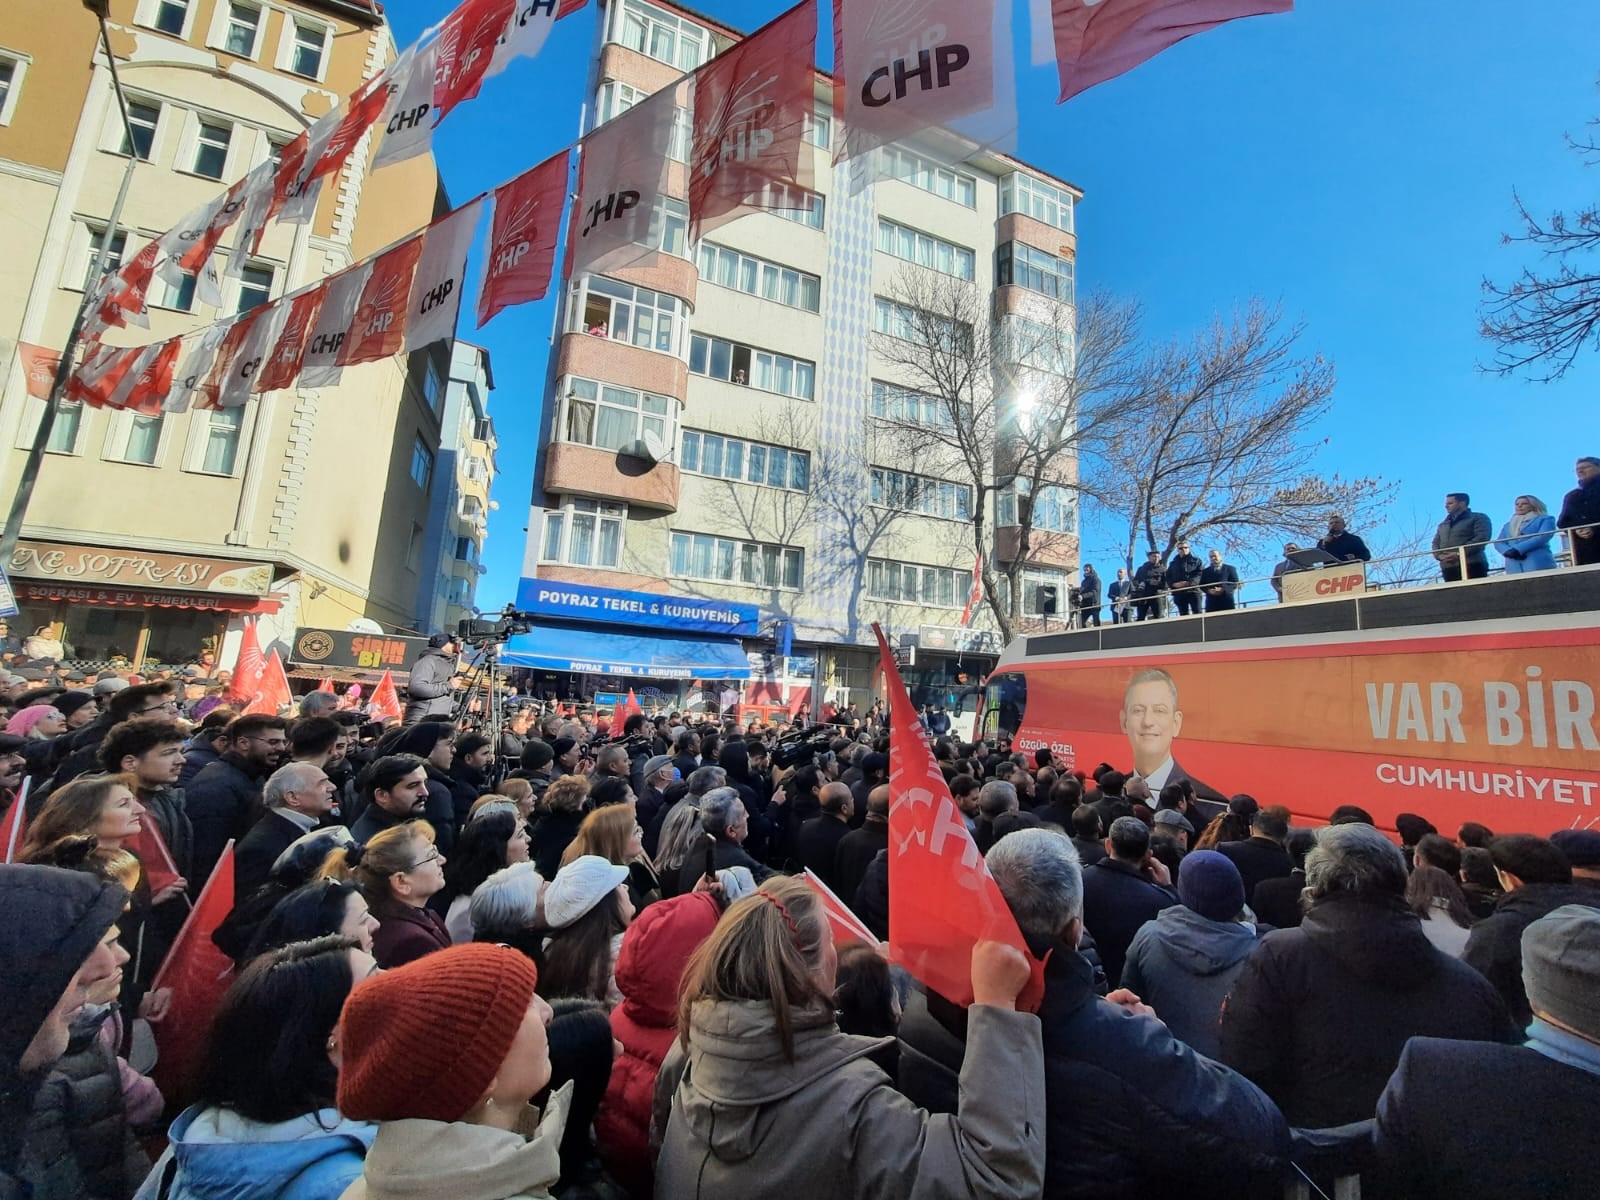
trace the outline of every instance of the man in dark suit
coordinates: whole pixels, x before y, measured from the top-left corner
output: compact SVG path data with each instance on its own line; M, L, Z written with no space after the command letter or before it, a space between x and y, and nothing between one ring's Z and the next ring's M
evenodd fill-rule
M1285 847L1288 834L1288 822L1282 810L1271 807L1258 809L1251 818L1251 837L1243 841L1221 843L1214 848L1231 860L1238 869L1243 880L1245 900L1253 906L1256 885L1265 880L1286 877L1293 871L1293 863Z
M1120 729L1128 738L1133 757L1134 773L1145 780L1155 796L1168 784L1187 780L1192 784L1197 798L1214 803L1226 803L1226 797L1185 772L1173 757L1172 744L1180 734L1183 721L1176 682L1168 672L1159 668L1145 668L1135 672L1128 683L1120 716Z
M268 810L235 846L234 859L236 904L253 894L268 879L275 861L295 840L318 827L333 811L336 788L321 766L308 762L293 762L279 769L268 778L263 788L263 801Z
M796 855L802 867L811 870L832 890L838 891L835 861L838 847L850 830L849 825L854 803L850 788L839 781L824 785L819 794L821 814L801 824L796 843Z
M889 788L887 784L881 784L869 793L865 818L860 828L852 830L839 841L834 857L835 891L848 905L852 902L870 864L880 850L888 847Z
M1236 595L1240 582L1236 568L1224 562L1220 551L1213 549L1209 553L1207 566L1200 572L1199 581L1205 600L1205 613L1231 610L1236 607Z

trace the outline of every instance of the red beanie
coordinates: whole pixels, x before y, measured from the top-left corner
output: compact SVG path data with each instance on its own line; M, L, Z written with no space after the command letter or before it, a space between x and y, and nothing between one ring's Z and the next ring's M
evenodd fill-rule
M357 984L345 1002L339 1025L342 1060L336 1097L340 1113L353 1120L380 1121L417 1118L446 1122L459 1120L477 1104L497 1074L526 1015L536 987L537 970L518 950L475 942L441 950Z

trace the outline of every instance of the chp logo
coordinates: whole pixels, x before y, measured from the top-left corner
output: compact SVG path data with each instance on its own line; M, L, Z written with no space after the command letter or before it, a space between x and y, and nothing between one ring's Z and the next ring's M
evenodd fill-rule
M328 658L335 649L334 639L326 632L321 630L308 630L296 642L295 657L302 661L319 662Z

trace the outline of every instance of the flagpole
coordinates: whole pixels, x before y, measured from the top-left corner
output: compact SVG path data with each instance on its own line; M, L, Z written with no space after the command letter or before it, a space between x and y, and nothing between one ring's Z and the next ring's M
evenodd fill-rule
M138 157L126 99L109 39L103 0L85 0L85 4L97 17L101 45L105 54L130 153L107 223L89 280L85 282L83 296L66 339L47 400L21 473L0 538L0 564L10 564L40 471L59 405L72 372L72 362L98 288L106 276L111 244L115 236Z

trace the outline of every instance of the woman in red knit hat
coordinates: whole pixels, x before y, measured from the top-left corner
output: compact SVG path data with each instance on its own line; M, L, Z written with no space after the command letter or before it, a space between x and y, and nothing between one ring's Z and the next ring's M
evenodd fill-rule
M379 1123L362 1174L342 1200L392 1200L422 1196L469 1198L473 1200L547 1200L560 1175L559 1148L572 1090L570 1082L553 1091L543 1117L529 1102L550 1081L551 1069L546 1029L552 1010L536 993L537 970L525 956L507 947L476 943L447 948L357 985L345 1003L337 1033L341 1059L338 1108L348 1118ZM471 1030L465 1038L442 1037L444 1030Z

